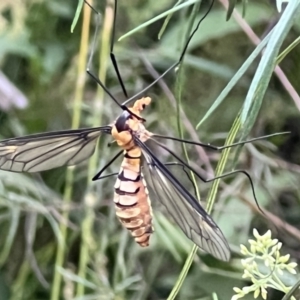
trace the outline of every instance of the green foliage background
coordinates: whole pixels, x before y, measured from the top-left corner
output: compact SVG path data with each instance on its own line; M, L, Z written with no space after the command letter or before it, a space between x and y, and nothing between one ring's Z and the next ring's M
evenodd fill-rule
M154 199L155 215L155 231L149 249L140 249L116 219L112 202L114 178L110 177L87 186L87 163L74 168L71 202L65 202L66 167L32 175L0 172L0 299L51 299L104 299L166 299L173 288L192 245ZM243 147L238 160L233 151L225 169L240 168L247 170L252 176L260 205L268 212L267 219L258 214L247 179L242 175L226 178L220 185L213 215L229 242L233 253L230 263L220 262L198 251L177 299L213 299L228 300L233 294L233 287L246 285L241 276L242 272L239 260L239 243L246 244L254 226L262 233L270 228L274 235L284 243L284 252L290 253L295 260L299 260L300 223L299 172L300 123L299 112L294 102L277 77L273 74L251 134L253 137L288 130L292 133L287 136L279 136ZM73 33L69 31L76 9L75 1L45 1L28 0L20 2L6 1L0 4L0 65L2 72L28 97L28 106L24 110L13 108L0 112L1 139L35 133L71 128L76 85L78 81L77 65L80 58L79 49L82 15ZM259 56L220 106L199 128L195 129L226 85L255 48L233 18L226 22L226 10L217 2L193 39L185 60L183 75L178 82L174 72L165 77L163 86L157 84L146 94L153 99L152 105L145 113L149 130L163 134L178 136L175 100L180 86L182 93L182 108L187 118L181 117L184 137L191 139L197 138L221 146L245 100L246 95L259 62ZM191 7L173 15L161 40L156 39L164 19L158 21L115 44L115 51L122 77L131 96L152 82L155 75L149 64L162 74L179 56ZM171 0L155 1L141 1L132 0L119 2L116 27L116 38L172 7L175 3ZM121 112L110 99L96 92L97 85L87 76L80 109L82 113L80 127L92 126L98 118L102 125L111 123ZM278 19L276 8L267 1L248 1L245 19L259 36L264 37ZM211 151L202 152L190 145L187 149L192 165L210 179L221 155ZM286 56L280 65L296 92L300 90L300 50L299 45ZM108 138L101 138L96 164L88 169L95 174L117 151L115 145L107 148ZM125 100L111 64L108 65L106 85L120 101ZM282 50L292 43L300 34L300 22L296 21L283 43ZM63 276L59 297L55 298L53 278L55 271ZM57 267L56 253L58 244L65 245L64 264ZM211 185L199 182L201 198L205 204ZM185 155L180 144L166 141L166 145L181 155ZM170 157L159 149L152 149L162 161L173 161ZM98 51L90 67L96 73L99 66ZM102 21L106 2L92 4L100 11ZM282 299L281 294L271 290L269 300ZM67 236L61 235L61 226L68 223ZM95 15L91 14L91 33L95 28ZM179 171L175 171L184 184L189 183ZM86 269L81 266L83 253L87 253L85 263ZM292 285L297 277L283 278ZM103 44L98 36L96 51ZM108 172L118 171L118 162ZM69 221L64 218L65 212L69 212ZM78 276L78 270L85 270L82 276ZM92 34L88 46L91 51Z

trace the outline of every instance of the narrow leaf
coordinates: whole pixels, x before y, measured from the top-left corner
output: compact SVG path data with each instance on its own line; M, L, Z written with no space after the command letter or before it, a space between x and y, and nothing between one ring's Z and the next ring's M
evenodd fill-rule
M81 13L84 2L84 0L78 0L78 3L75 15L72 22L71 27L71 32L72 34L74 30L79 18L80 14Z

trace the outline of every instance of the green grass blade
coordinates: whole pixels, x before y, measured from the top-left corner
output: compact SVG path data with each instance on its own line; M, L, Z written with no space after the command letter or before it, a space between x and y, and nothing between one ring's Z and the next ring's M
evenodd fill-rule
M6 237L4 246L0 254L0 266L2 266L6 261L11 251L11 248L16 234L20 219L20 207L17 206L11 209L11 221L8 233Z
M184 265L174 286L170 294L167 299L169 300L173 300L179 292L182 285L186 277L191 266L197 251L198 247L194 245L191 251L186 260ZM183 75L183 71L184 69L182 64L177 76L176 85L176 95L177 125L180 138L184 138L183 132L180 115L180 110L182 106L182 86L184 86ZM186 42L190 35L192 31L194 22L195 21L196 13L199 9L200 3L196 3L194 7L191 15L187 32L186 37ZM193 172L191 172L191 178L196 190L196 196L200 203L200 195L197 183ZM189 158L185 144L182 144L183 151L188 164L189 162Z
M200 0L189 0L185 2L184 3L174 7L155 17L131 30L122 36L117 40L120 41L125 38L146 27L155 22L175 12L191 5L199 1Z
M175 298L179 292L182 285L187 275L192 263L197 252L198 248L195 244L186 260L184 265L176 282L172 290L167 299L167 300L171 300L175 299Z
M213 183L208 196L207 205L207 213L211 213L216 197L218 188L219 187L220 179L216 179ZM231 148L228 148L223 150L219 161L216 168L216 172L215 176L219 176L223 173L231 150ZM229 133L224 145L229 145L233 143L239 130L241 125L239 116L237 116Z
M292 299L292 297L296 290L298 290L298 289L300 286L300 280L298 280L294 286L292 288L282 299L283 300L288 300Z
M95 218L94 208L93 205L96 201L92 200L93 201L85 201L85 210L81 230L81 243L78 276L82 278L86 278L87 267L90 260L90 251L94 241L92 236L93 226ZM101 35L101 44L99 54L99 58L100 64L98 78L105 84L107 73L107 67L109 59L110 44L110 40L113 23L113 8L107 0ZM95 186L92 186L92 182L91 179L95 173L98 164L99 154L99 148L97 145L94 154L89 160L87 182L89 194L86 195L86 199L94 199L96 198L94 190ZM102 117L103 111L98 108L102 106L105 93L101 87L98 87L97 93L94 102L94 108L92 118L93 126L99 126L102 122ZM76 297L80 298L84 296L85 286L79 282L76 291Z
M68 279L72 280L71 281L79 283L91 289L97 290L95 289L99 288L93 283L84 278L81 277L68 270L61 267L56 267L58 272L62 274L62 275Z
M281 18L274 29L256 72L245 101L241 116L241 121L243 128L243 137L247 136L253 125L260 108L267 88L274 69L276 65L276 59L280 48L284 40L290 29L296 20L300 13L300 1L290 1ZM249 116L251 109L252 111L251 115Z
M173 13L170 13L166 18L164 22L160 31L159 30L158 39L160 40L163 34L164 33L167 26L169 22L173 15ZM178 0L176 4L173 6L175 7L179 5L181 5L179 4L183 1L182 0Z
M276 60L277 65L278 64L294 49L299 43L300 45L300 36L295 40L283 51L279 54Z
M230 18L236 5L236 2L238 1L234 0L229 0L229 5L227 11L226 20L227 22Z
M81 43L79 52L78 65L78 70L76 87L74 97L74 104L72 120L72 128L74 129L79 127L80 123L81 111L84 87L85 81L81 79L86 76L86 68L88 48L89 27L91 10L87 5L84 8L82 28ZM56 256L54 277L53 282L51 288L51 300L58 300L60 297L60 289L62 278L61 273L57 271L57 268L62 268L66 249L67 241L67 226L65 223L61 223L60 228L63 243L58 243ZM74 177L73 170L75 169L67 169L66 178L66 183L64 193L64 202L67 206L71 201L73 186ZM67 209L63 214L63 219L68 220L69 216L69 212Z
M201 27L195 35L191 41L189 47L189 51L197 49L202 45L203 46L210 41L217 39L221 39L227 36L238 32L242 32L241 26L233 19L230 19L227 23L225 20L225 14L224 9L218 9L214 7L209 16L201 25ZM247 22L251 27L256 26L261 26L265 21L265 13L273 13L269 6L263 6L262 3L249 3L247 10ZM164 38L161 43L162 47L167 46L177 37L178 30L179 30L185 26L185 21L180 20L165 33ZM178 49L170 49L170 53L171 52ZM241 5L237 6L241 9Z
M253 62L261 52L269 40L272 32L271 31L264 39L255 49L247 59L236 73L229 82L217 98L204 116L198 124L197 123L196 129L198 129L212 114L223 102L229 93L232 89L246 72Z
M73 21L71 25L71 32L72 34L74 30L79 18L80 14L81 13L84 2L84 0L78 0L78 3L74 18L73 17Z

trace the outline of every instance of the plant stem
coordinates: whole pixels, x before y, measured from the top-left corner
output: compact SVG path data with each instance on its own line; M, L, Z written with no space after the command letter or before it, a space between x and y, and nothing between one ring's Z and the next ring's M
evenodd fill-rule
M174 286L169 296L168 295L168 300L174 299L180 290L191 266L195 255L197 251L198 247L194 245L191 251L186 260L184 265ZM177 115L177 124L180 137L184 139L180 115L180 111L182 106L182 95L183 75L183 62L180 67L179 72L176 83L176 99L179 99L175 102L177 103L176 107ZM186 35L186 39L185 44L188 39L191 33L196 15L196 13L199 9L201 2L201 0L194 5ZM200 203L200 194L197 183L195 179L195 176L193 172L191 172L191 176L192 182L195 188L196 196ZM182 144L184 154L188 163L189 163L189 157L186 149L186 145Z
M72 124L72 129L78 128L80 124L81 106L85 81L86 67L86 61L88 50L89 28L91 9L86 5L84 5L83 14L82 32L81 39L79 54L78 67L78 72L76 85L74 97L74 102ZM60 229L62 237L62 242L57 245L56 259L55 263L54 276L51 291L51 300L56 300L60 299L61 282L62 278L61 273L57 271L57 267L63 267L65 253L66 249L67 239L67 222L60 223ZM71 201L73 181L74 178L73 169L68 168L66 175L66 183L65 187L63 200L64 204L68 205ZM68 220L69 216L68 210L65 210L62 215L64 220Z
M81 231L82 235L79 266L78 276L85 279L87 266L90 259L90 251L95 243L93 242L93 238L91 234L95 216L94 213L94 205L96 197L93 192L92 182L91 179L93 176L98 163L99 149L97 146L95 152L89 162L88 173L88 193L85 198L85 216L82 225L82 229ZM107 71L107 66L110 49L110 40L113 24L114 12L112 0L107 0L101 36L100 56L99 58L100 64L98 77L99 76L100 81L105 84ZM102 112L101 108L103 104L104 95L104 91L102 88L98 88L96 97L94 103L93 126L97 126L102 123ZM79 281L77 285L76 297L81 298L84 294L85 286ZM88 200L92 198L92 202Z

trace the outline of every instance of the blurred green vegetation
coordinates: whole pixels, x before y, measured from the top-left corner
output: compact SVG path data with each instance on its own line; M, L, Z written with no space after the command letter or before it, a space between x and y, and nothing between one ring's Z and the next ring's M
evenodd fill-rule
M114 177L95 182L87 187L87 162L75 167L71 202L66 204L63 196L66 183L65 168L29 175L0 171L0 299L50 299L54 271L63 275L59 299L75 299L77 284L85 287L85 295L76 299L166 299L174 285L192 245L154 200L155 230L149 249L140 249L115 217L113 201ZM220 300L229 300L234 293L232 288L247 285L241 277L243 273L238 254L240 242L246 244L255 226L261 234L270 228L274 236L283 242L283 252L290 253L295 262L299 260L300 226L300 196L299 192L300 168L300 120L297 106L278 78L273 74L251 134L252 137L283 131L291 131L290 135L277 137L244 146L236 165L232 154L225 170L239 168L247 170L252 176L259 202L267 213L267 218L261 216L256 208L247 178L241 174L222 180L213 216L228 240L232 250L232 260L228 263L219 262L206 254L198 252L177 299L212 299L214 291ZM45 1L29 0L18 2L10 0L0 3L0 67L4 74L27 96L29 103L25 110L14 109L0 111L0 139L40 132L59 130L71 128L81 33L82 15L72 35L70 29L76 9L75 1ZM255 47L232 17L226 23L226 10L217 2L193 39L184 63L184 78L180 82L182 93L182 109L186 116L181 118L186 138L222 145L243 103L259 61L259 56L213 114L196 130L194 130L226 85L249 56ZM117 15L115 52L121 74L129 94L133 95L152 82L155 77L154 69L161 73L179 58L184 30L191 8L181 10L172 16L161 40L156 39L165 19L159 20L117 43L118 37L175 5L174 0L144 1L120 1ZM172 72L146 93L153 99L151 107L145 112L148 129L165 135L178 136L174 98L176 74ZM107 95L101 100L96 93L97 85L87 75L81 108L82 114L80 128L94 125L94 111L101 107L101 124L110 124L121 112ZM275 6L268 1L248 1L245 19L260 38L266 36L279 17ZM221 154L210 151L201 152L196 147L188 146L188 152L192 165L210 179ZM299 45L283 59L280 66L295 90L300 93L300 49ZM95 173L118 151L115 146L108 148L109 138L101 138ZM110 63L106 76L106 85L120 101L126 100ZM84 278L77 276L82 252L83 235L88 251L87 269ZM289 32L281 50L293 42L300 34L300 24L298 20ZM64 266L55 268L57 243L65 243ZM204 203L211 185L199 182L201 198ZM183 157L181 144L166 140L166 145ZM159 149L152 149L162 161L173 161L170 157ZM91 215L90 232L82 232L87 213ZM106 2L93 3L103 19ZM95 14L92 15L89 51L92 44L92 35L96 25ZM282 295L270 290L268 300L282 299ZM99 63L96 55L90 66L96 74ZM68 223L67 237L62 236L59 226ZM108 172L118 171L119 163L115 163ZM65 211L69 211L69 221L62 218ZM93 191L92 198L88 196L92 185ZM97 51L101 42L98 36ZM289 279L294 284L296 277ZM87 211L86 204L93 209ZM178 172L178 177L186 181Z

